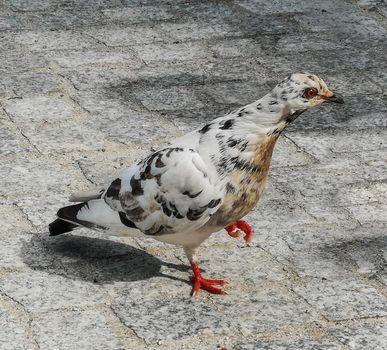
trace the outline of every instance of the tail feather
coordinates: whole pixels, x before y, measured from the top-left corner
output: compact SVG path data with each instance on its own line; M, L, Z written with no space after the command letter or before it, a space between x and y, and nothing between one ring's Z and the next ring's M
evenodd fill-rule
M113 235L137 237L142 236L142 233L136 228L135 224L120 213L114 210L102 199L96 199L85 202L60 208L57 213L58 219L53 222L49 225L50 236L53 236L68 232L76 228L81 226L98 231L111 234Z
M53 222L49 224L49 230L50 236L54 236L69 232L83 224L78 220L77 220L76 216L83 206L87 205L87 202L61 208L57 213L58 219L54 220Z
M49 235L52 236L60 235L61 234L72 231L73 230L78 227L78 225L59 219L57 219L55 220L49 224Z
M86 206L87 208L89 203L85 202L69 206L63 207L58 210L57 215L61 219L73 222L77 222L77 215L82 208Z
M86 202L64 207L58 210L57 215L59 220L67 222L71 225L77 226L81 226L99 231L105 231L110 225L122 225L118 213L114 211L102 200L97 199ZM59 228L57 232L61 231ZM60 232L59 234L64 232Z
M90 209L88 202L81 203L69 206L63 207L57 211L57 216L61 219L75 223L82 226L93 229L102 229L103 227L95 223L92 216L89 215L94 213Z

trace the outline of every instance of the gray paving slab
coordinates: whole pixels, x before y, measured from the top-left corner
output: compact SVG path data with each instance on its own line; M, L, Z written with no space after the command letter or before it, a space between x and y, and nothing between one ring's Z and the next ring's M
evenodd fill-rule
M44 56L43 54L38 54L31 56L22 51L22 47L15 47L11 50L7 48L7 44L11 42L15 45L15 33L5 33L1 38L2 46L5 48L1 52L2 59L0 63L0 69L2 73L6 73L10 71L13 73L18 72L28 71L33 69L46 68L49 62Z
M45 121L50 122L57 121L61 121L72 116L74 109L72 105L62 97L48 96L36 96L29 98L11 99L5 101L2 105L6 112L12 120L14 122L22 125L28 122Z
M378 292L375 288L360 281L353 279L343 279L334 281L314 281L303 286L296 287L293 289L309 303L315 306L330 320L338 320L353 319L359 317L373 317L371 316L384 317L387 313L387 303L383 295Z
M340 344L333 342L327 341L323 341L308 339L302 339L302 340L286 342L280 341L275 341L267 342L263 341L251 342L244 344L238 344L235 348L235 350L258 350L262 349L267 350L296 350L300 349L309 350L339 350L344 348Z
M20 127L23 133L36 148L38 150L43 154L52 153L58 153L76 151L85 151L100 150L106 148L106 140L103 134L97 130L93 129L90 124L86 126L82 125L84 123L64 122L52 124L44 123L33 123ZM63 136L59 141L57 137L59 133ZM40 133L36 133L37 129L39 129Z
M16 136L5 123L1 122L0 123L0 154L3 155L17 154L24 151L24 150L20 142L18 137L19 135Z
M96 41L89 37L78 32L74 31L25 31L27 32L22 32L16 35L15 39L16 43L20 44L27 49L34 51L58 50L63 49L79 49L92 47L97 45Z
M31 229L31 225L27 219L24 212L19 208L15 205L0 204L0 209L2 217L2 223L0 229L0 235L7 234L16 234L21 231L25 230L26 232ZM15 226L19 227L16 231Z
M50 72L29 71L19 72L14 72L10 71L4 73L0 89L0 95L9 98L19 97L34 94L47 94L61 91L59 84L58 77L54 74Z
M165 20L172 19L174 16L173 6L162 5L156 6L135 6L120 8L121 7L115 8L106 9L102 11L105 16L112 22L125 23L139 23L144 22Z
M80 170L75 166L71 164L64 164L60 160L57 164L52 158L48 159L44 157L27 158L24 156L11 161L1 168L0 173L3 180L3 186L0 191L0 195L15 196L19 194L35 193L40 195L45 192L52 193L61 193L60 188L70 188L77 185L81 186L87 182L82 175ZM58 189L55 192L54 188Z
M32 328L36 334L38 344L40 349L54 350L55 349L91 349L125 349L106 319L100 312L92 310L81 311L51 312L38 315L34 320L32 324ZM89 341L93 338L93 342Z
M44 272L35 271L31 272L22 272L13 274L10 276L2 276L0 279L0 287L3 293L23 306L27 311L32 312L39 313L51 310L70 309L79 308L104 304L106 301L103 293L99 287L87 282L72 280L59 276L51 276Z
M93 25L102 25L107 23L106 17L99 11L81 8L79 9L72 8L62 9L59 6L56 10L50 11L45 10L45 14L43 17L41 13L29 12L22 17L31 26L35 28L37 27L46 30L56 30L60 29L67 30L72 30L75 28L84 28Z
M150 344L170 340L188 339L192 336L209 333L222 334L226 333L229 328L229 321L224 319L219 311L215 310L204 302L199 300L190 299L183 296L182 298L174 297L176 298L161 300L144 300L138 303L129 298L125 300L117 300L113 306L113 308L117 314L129 328L133 329L136 334ZM161 316L165 314L169 314L167 318ZM186 312L189 308L189 313Z
M24 241L29 241L32 236L28 233L31 227L26 225L24 229L26 233L16 235L11 233L5 234L0 235L0 253L2 257L0 264L0 268L6 270L13 270L22 269L27 267L23 260L22 253L21 249ZM3 210L2 209L2 214L11 214Z
M349 348L354 350L359 349L370 348L377 350L381 350L387 347L387 329L385 325L381 324L361 324L357 325L351 326L346 329L339 329L333 331L334 335L344 344L348 346Z
M13 311L6 301L2 298L0 301L0 350L32 350L36 348L33 340L32 340L28 331L28 320L22 317Z
M117 65L124 66L129 68L140 67L142 63L139 58L137 58L133 50L123 50L122 52L116 51L113 56L110 51L99 49L72 50L68 50L54 53L51 56L54 62L61 67L74 67L86 65L92 65L96 66L105 65Z
M371 350L386 349L387 302L386 179L387 148L386 51L387 10L384 1L372 0L269 1L257 0L198 1L184 0L117 0L111 1L3 0L0 9L0 349L126 349L268 349ZM152 240L121 239L82 229L54 238L48 236L47 225L72 192L103 184L131 163L167 141L262 96L281 79L295 71L310 71L321 76L335 92L342 94L347 104L339 107L327 105L304 114L288 130L276 146L265 196L247 217L256 232L250 247L241 239L231 239L223 229L204 243L199 255L206 276L230 280L225 297L201 293L198 299L189 298L190 269L181 249Z

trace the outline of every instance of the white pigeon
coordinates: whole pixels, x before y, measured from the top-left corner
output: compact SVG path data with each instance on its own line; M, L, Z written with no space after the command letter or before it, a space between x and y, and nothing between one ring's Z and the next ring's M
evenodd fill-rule
M227 284L224 280L213 280L204 278L201 274L197 258L197 250L201 243L213 233L225 228L231 236L236 237L242 231L246 233L245 240L250 241L252 237L252 230L246 222L240 219L253 209L263 192L268 173L274 145L282 131L304 111L325 102L343 103L342 98L336 96L328 88L324 81L315 75L306 73L297 73L290 76L280 83L269 93L259 100L212 121L203 127L172 141L169 146L157 151L123 171L122 175L105 187L91 192L74 194L69 201L81 203L61 208L57 214L58 218L49 225L50 235L55 236L82 226L112 235L138 237L152 237L160 241L182 246L194 271L192 294L196 295L202 288L212 293L223 294L225 289L216 286Z

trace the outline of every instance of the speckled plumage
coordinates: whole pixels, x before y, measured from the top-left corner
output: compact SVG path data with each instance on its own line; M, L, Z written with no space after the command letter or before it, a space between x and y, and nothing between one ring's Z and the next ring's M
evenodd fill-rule
M215 119L201 128L171 142L169 146L153 153L124 171L121 176L103 188L92 192L73 195L70 201L80 201L85 203L62 208L58 213L58 219L49 226L51 234L64 233L59 229L61 221L100 230L108 234L139 237L149 236L164 242L183 246L191 263L196 263L196 249L211 234L234 223L253 209L263 192L268 173L274 146L282 131L304 111L326 101L341 102L318 76L305 73L300 73L292 75L279 84L266 96L223 117Z

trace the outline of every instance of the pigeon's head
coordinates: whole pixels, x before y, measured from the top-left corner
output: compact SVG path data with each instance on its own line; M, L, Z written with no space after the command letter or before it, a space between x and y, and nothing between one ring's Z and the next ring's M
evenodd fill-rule
M325 102L344 103L343 99L329 90L326 84L322 79L315 75L307 73L294 73L276 86L270 94L272 99L273 100L269 102L274 108L276 104L281 110L281 121L284 120L289 123L295 119L304 111Z

